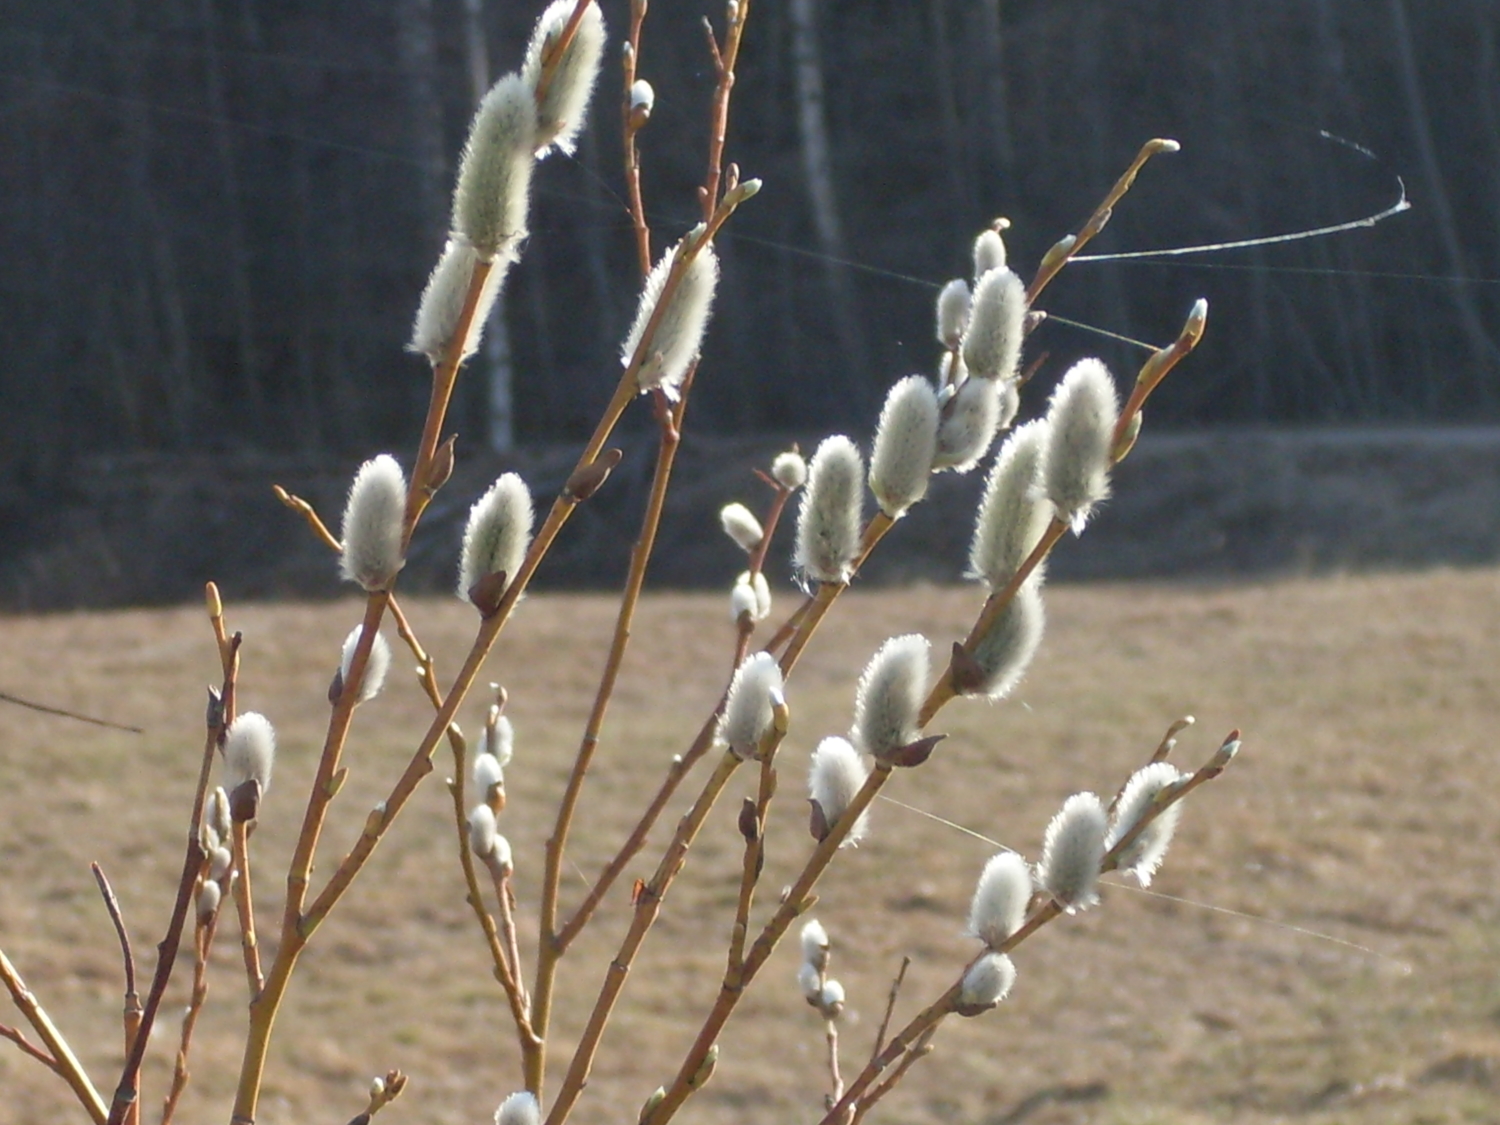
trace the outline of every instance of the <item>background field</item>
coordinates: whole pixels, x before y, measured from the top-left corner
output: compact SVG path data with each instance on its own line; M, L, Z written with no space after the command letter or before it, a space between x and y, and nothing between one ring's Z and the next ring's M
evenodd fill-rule
M944 1026L936 1053L876 1115L902 1123L1491 1121L1500 1078L1500 900L1494 719L1500 712L1500 571L1480 569L1229 586L1077 585L1051 591L1049 640L1013 701L950 707L934 726L951 734L927 767L900 778L894 796L1036 856L1046 819L1072 790L1111 791L1181 713L1199 716L1178 754L1195 763L1233 726L1245 728L1245 751L1230 774L1193 799L1157 889L1173 899L1108 888L1103 907L1053 926L1018 952L1019 986L1000 1012ZM0 941L108 1091L118 1062L119 957L86 865L99 858L114 881L148 973L174 881L201 727L203 685L218 676L202 613L176 609L0 619L0 689L142 725L144 737L103 731L5 706L0 709ZM461 890L440 767L305 959L275 1041L262 1124L340 1122L356 1113L370 1075L396 1065L412 1073L412 1091L382 1122L482 1122L518 1081L513 1040ZM839 858L815 911L835 936L835 972L850 991L844 1065L858 1069L901 955L915 958L900 1010L908 1014L947 983L974 945L960 934L974 877L993 848L953 828L885 803L867 845ZM730 633L721 597L659 594L646 601L573 852L572 894L597 869L721 688ZM576 1121L622 1123L675 1067L715 989L740 852L732 817L741 785L710 825L638 966ZM519 737L503 828L517 848L526 951L546 815L572 749L614 607L606 597L546 595L527 600L488 676L509 686ZM283 747L256 841L258 905L269 922L325 716L324 689L356 604L229 606L230 626L246 632L242 703L273 718ZM916 587L849 596L799 668L764 887L773 895L805 855L804 761L817 737L846 729L858 669L885 636L920 629L942 647L964 630L978 600L972 589ZM794 989L795 952L783 949L723 1038L720 1070L684 1121L812 1121L823 1090L821 1026ZM385 695L359 712L329 852L345 848L426 724L426 703L397 675ZM245 995L232 926L222 932L183 1122L225 1120ZM559 1047L574 1035L625 917L627 882L567 964ZM78 1117L57 1080L0 1043L0 1086L7 1120L38 1123ZM407 607L444 672L454 668L475 622L468 608L446 599ZM183 984L168 1008L148 1076L149 1107L164 1087Z

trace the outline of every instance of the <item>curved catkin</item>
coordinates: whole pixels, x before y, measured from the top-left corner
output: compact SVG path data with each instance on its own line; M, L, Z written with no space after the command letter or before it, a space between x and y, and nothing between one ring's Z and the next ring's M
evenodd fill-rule
M1098 901L1096 891L1100 862L1104 854L1107 823L1105 809L1097 796L1089 791L1070 796L1047 827L1037 875L1039 885L1070 913L1088 908Z
M492 715L482 734L480 744L480 752L494 757L502 768L509 765L513 757L514 741L514 727L508 716L493 714L495 708L491 708Z
M961 279L952 279L940 290L936 303L936 334L938 342L946 348L957 349L960 345L970 314L972 295L967 282Z
M1000 423L1003 401L1008 385L988 380L971 378L962 384L941 412L933 463L934 471L946 469L965 474L975 467L988 450Z
M1024 858L1015 852L1002 852L991 858L983 869L971 903L968 924L969 932L993 949L998 949L1024 922L1032 888L1030 870Z
M972 377L990 380L1013 380L1016 376L1023 339L1026 306L1025 286L1013 271L1001 266L988 271L979 278L973 295L972 308L962 344L963 357Z
M746 552L753 552L760 544L764 537L764 532L759 520L743 503L733 502L720 509L720 522L725 534Z
M450 238L422 293L408 350L426 356L433 365L439 364L450 349L467 297L474 271L479 262L478 252L462 238ZM494 305L513 255L497 253L482 284L460 353L460 359L468 358L476 352L481 341L485 324Z
M925 696L929 669L929 641L918 633L890 638L878 650L865 668L858 685L852 741L863 752L884 759L920 736L917 721Z
M401 468L393 457L383 454L361 465L352 483L343 516L340 567L342 578L359 583L367 592L385 589L402 567L402 530L406 501L406 485Z
M565 154L573 153L577 136L585 121L588 103L599 71L606 35L602 14L596 3L588 3L563 56L557 63L547 88L536 105L537 128L536 146L539 151L554 146ZM534 96L543 70L543 56L562 32L576 7L575 0L555 0L539 18L528 46L521 74Z
M465 239L482 259L510 252L525 238L530 185L536 150L536 109L532 91L520 75L512 74L500 78L482 100L474 116L460 163L453 203L453 232Z
M477 804L471 811L468 820L468 834L470 849L478 858L487 859L495 851L497 836L497 822L494 812L486 803Z
M516 472L501 475L471 509L462 544L457 592L460 599L466 599L473 586L490 573L505 572L508 585L517 576L530 542L533 517L531 497L523 479Z
M511 1095L499 1106L495 1114L495 1125L540 1125L540 1108L537 1099L529 1092L522 1091Z
M990 952L980 957L966 972L960 985L959 1004L962 1008L972 1010L994 1007L1006 998L1014 985L1017 973L1013 962L1007 955Z
M659 386L674 401L687 370L697 356L709 320L718 277L718 261L711 246L703 245L685 268L649 338L644 340L677 256L684 251L686 239L661 257L645 282L632 327L622 347L621 360L628 367L639 351L642 357L637 372L637 384L643 393Z
M1184 775L1168 762L1154 762L1136 771L1128 781L1121 794L1105 845L1106 850L1112 849L1138 822L1162 790L1184 779ZM1132 873L1142 887L1149 886L1165 855L1181 814L1182 803L1178 801L1169 806L1151 821L1136 839L1117 858L1118 869Z
M735 672L729 687L724 711L718 727L718 739L741 759L753 756L760 741L772 724L774 703L781 697L783 685L781 672L775 657L769 653L761 652L748 657Z
M1004 444L986 482L985 491L979 507L969 555L969 575L985 582L993 592L1004 588L1040 540L1051 518L1051 505L1041 493L1040 467L1047 440L1047 422L1037 419L1018 428ZM1033 574L1042 573L1040 564Z
M984 676L976 692L997 701L1009 694L1020 680L1038 648L1045 625L1045 611L1038 581L1029 580L1023 583L987 631L977 642L971 655Z
M1070 369L1056 388L1050 400L1048 414L1050 433L1042 470L1045 490L1060 518L1068 522L1076 535L1082 531L1095 506L1108 497L1113 433L1118 417L1118 404L1113 379L1104 364L1096 359L1085 359Z
M813 752L809 781L809 796L820 808L825 822L830 828L842 817L868 776L868 767L858 752L846 739L834 736L823 739ZM847 835L842 846L855 845L865 836L868 826L868 810L862 812Z
M1000 232L991 228L976 237L973 247L974 276L976 281L990 271L1007 265L1007 250Z
M921 375L911 375L897 382L889 392L878 423L869 472L869 484L883 512L893 519L901 516L926 493L936 451L939 415L936 393L931 383Z
M847 436L835 435L825 439L816 451L809 467L809 477L799 510L794 552L794 565L801 574L814 581L840 583L848 581L860 547L864 471L862 460L855 444Z
M827 970L831 946L831 940L825 927L817 919L812 919L805 923L800 932L800 944L804 964L813 968L820 975Z
M504 773L500 762L493 754L481 753L475 756L472 772L474 787L482 801L488 803L495 787L504 785Z
M262 796L268 791L273 767L276 745L274 728L264 716L255 712L247 712L238 716L230 725L226 733L223 748L223 762L227 788L231 791L250 780L258 782Z
M391 658L391 650L383 635L377 631L368 656L358 700L362 703L374 698L380 692L389 669ZM342 683L347 683L355 651L362 635L363 625L357 625L347 636L342 646L340 666L340 678Z

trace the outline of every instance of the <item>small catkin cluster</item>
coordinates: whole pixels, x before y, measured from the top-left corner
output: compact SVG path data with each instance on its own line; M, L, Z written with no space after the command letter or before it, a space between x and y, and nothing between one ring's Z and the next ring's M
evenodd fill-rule
M842 1014L845 1001L845 991L841 983L827 975L831 959L831 942L826 928L814 918L805 923L801 931L802 962L798 972L798 984L806 1001L831 1023Z
M774 656L765 651L747 657L733 675L717 730L718 741L741 759L755 757L760 743L772 728L777 707L784 704L782 673Z
M390 667L391 653L389 644L377 630L370 648L356 702L363 703L375 698L381 690ZM356 625L343 642L336 682L339 695L348 683L355 654L363 633L363 625Z
M576 6L571 0L557 0L545 10L534 30L521 71L501 77L482 99L475 113L461 158L452 207L451 234L419 302L409 350L425 356L436 366L449 356L462 326L458 359L474 354L509 267L519 256L525 237L532 176L537 159L553 147L569 153L584 122L587 104L598 73L605 40L604 20L596 3L587 4L565 47L560 42Z
M195 899L196 914L200 923L207 923L217 912L232 877L233 859L231 848L232 819L229 798L223 787L217 787L206 801L199 833L199 845L205 858L203 869L200 873Z
M509 842L498 830L498 817L506 805L504 771L513 755L514 733L512 723L497 704L490 707L479 749L472 766L472 781L479 800L469 813L469 843L471 851L488 869L495 879L509 876L514 870L512 851Z
M894 520L925 495L929 476L936 471L968 472L986 455L996 433L1010 424L1019 405L1020 355L1025 332L1027 305L1024 283L1005 264L1004 244L997 230L983 232L974 248L976 270L973 287L963 279L953 279L941 288L936 305L936 339L945 349L935 382L915 374L898 382L889 392L879 421L870 462L869 484L883 513Z
M247 712L238 716L230 725L225 733L222 752L225 788L230 798L232 819L246 821L255 819L259 801L269 789L276 749L275 731L270 722L260 713Z

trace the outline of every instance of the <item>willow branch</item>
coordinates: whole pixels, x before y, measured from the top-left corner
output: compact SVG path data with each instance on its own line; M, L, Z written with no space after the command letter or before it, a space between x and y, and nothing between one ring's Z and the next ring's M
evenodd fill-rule
M54 1070L64 1079L96 1125L101 1125L106 1119L106 1106L66 1040L3 951L0 951L0 977L16 1006L27 1019L50 1054L50 1061L39 1051L27 1044L19 1032L7 1037Z

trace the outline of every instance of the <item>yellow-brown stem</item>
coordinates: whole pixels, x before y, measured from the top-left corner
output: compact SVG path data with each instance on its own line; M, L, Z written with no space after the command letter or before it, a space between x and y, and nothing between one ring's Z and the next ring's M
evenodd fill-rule
M234 821L232 828L232 843L234 866L239 875L231 884L239 921L244 965L251 1001L259 994L263 984L254 917L248 840L251 825L243 821Z
M56 1070L72 1090L96 1125L102 1125L108 1115L105 1104L64 1037L3 951L0 949L0 977L16 1006L27 1019L50 1054Z

